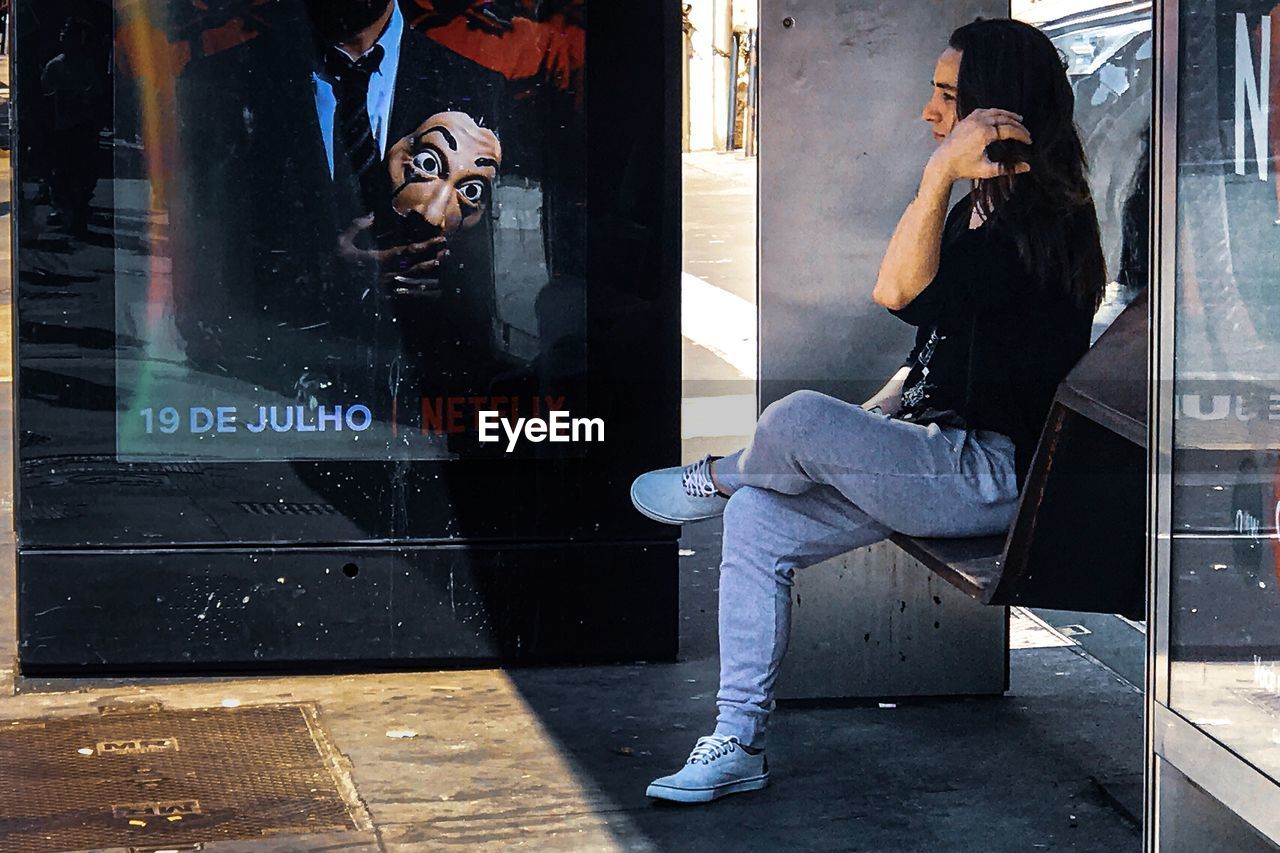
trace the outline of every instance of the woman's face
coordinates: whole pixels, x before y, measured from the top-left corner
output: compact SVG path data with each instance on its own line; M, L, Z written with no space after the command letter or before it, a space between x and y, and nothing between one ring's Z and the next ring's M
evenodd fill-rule
M958 77L962 53L949 47L940 56L936 64L932 80L933 92L922 113L922 118L930 124L935 141L941 142L951 132L958 120L956 100Z

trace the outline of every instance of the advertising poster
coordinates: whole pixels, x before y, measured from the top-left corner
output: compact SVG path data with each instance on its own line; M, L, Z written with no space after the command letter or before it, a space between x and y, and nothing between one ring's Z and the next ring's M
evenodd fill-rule
M586 237L585 0L122 0L115 9L115 135L136 144L115 146L116 217L131 217L139 237L115 241L117 351L117 453L121 461L366 459L449 460L506 454L509 447L499 420L481 421L484 410L510 422L585 408L587 300L585 289ZM520 443L515 454L575 454L582 443Z

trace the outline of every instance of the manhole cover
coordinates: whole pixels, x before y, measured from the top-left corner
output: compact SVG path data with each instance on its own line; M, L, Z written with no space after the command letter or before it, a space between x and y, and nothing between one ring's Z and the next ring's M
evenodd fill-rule
M0 852L31 853L108 847L167 848L219 840L260 838L267 835L323 833L367 828L368 819L341 779L336 753L317 724L314 709L306 705L275 705L212 709L117 712L100 716L0 723Z

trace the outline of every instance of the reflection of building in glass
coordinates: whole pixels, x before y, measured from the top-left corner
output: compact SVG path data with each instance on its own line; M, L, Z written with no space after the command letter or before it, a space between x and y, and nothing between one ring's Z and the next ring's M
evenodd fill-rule
M682 5L684 17L684 150L730 150L744 148L749 156L754 153L758 29L756 4L737 0L692 0Z

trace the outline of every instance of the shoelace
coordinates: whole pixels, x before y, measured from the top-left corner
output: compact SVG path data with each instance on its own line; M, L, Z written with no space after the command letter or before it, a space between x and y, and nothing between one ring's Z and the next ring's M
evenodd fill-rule
M691 497L714 497L718 494L710 473L710 466L711 458L709 455L684 467L682 474L682 486L687 495Z
M699 738L687 762L689 764L706 764L736 750L738 742L736 738L729 736L710 735Z

